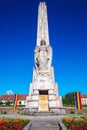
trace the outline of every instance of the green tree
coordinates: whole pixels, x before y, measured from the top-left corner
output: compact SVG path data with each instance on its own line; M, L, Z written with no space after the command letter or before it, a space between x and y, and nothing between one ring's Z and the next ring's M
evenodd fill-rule
M7 106L11 106L12 102L8 100L8 101L5 102L6 107Z
M3 103L4 102L0 101L0 105L3 105Z
M74 92L73 92L66 94L63 98L63 104L66 104L68 107L68 105L72 105L72 107L75 103L74 98Z

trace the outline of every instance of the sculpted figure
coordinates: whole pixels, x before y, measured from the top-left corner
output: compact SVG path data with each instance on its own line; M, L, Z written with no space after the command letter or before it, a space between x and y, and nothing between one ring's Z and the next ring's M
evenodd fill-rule
M52 55L52 50L50 46L47 46L45 41L43 39L40 44L40 46L37 46L35 50L35 58L36 68L40 71L47 71L51 65Z

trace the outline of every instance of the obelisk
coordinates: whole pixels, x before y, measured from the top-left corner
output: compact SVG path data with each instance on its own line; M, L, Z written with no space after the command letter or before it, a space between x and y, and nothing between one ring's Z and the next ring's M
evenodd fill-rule
M35 66L33 70L33 80L31 84L30 85L30 91L29 95L26 100L27 102L26 109L27 107L30 111L41 112L46 112L50 111L55 112L55 111L59 113L63 113L62 104L62 99L60 95L59 97L58 90L58 86L56 82L55 84L54 72L54 68L51 66L52 62L52 49L50 45L49 38L48 24L47 11L46 3L44 2L40 2L38 9L38 19L37 36L37 41L36 46L34 52L35 62Z
M40 45L41 40L45 40L47 45L49 45L49 37L48 24L47 12L47 8L45 2L41 2L39 5L38 10L38 21L37 34L37 46Z

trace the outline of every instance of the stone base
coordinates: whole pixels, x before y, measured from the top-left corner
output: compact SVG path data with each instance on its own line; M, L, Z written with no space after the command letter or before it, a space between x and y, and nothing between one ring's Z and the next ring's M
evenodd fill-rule
M54 94L50 95L52 94L47 94L49 95L35 95L31 96L33 95L29 96L31 95L27 96L26 100L27 104L26 102L26 108L29 108L29 110L34 109L38 109L38 111L43 111L41 112L47 111L48 113L51 108L53 109L51 110L55 110L54 111L59 108L62 108L62 100L61 96L57 96ZM44 91L46 91L45 89ZM48 93L48 90L47 91Z
M24 108L22 111L23 114L25 115L29 114L28 115L36 112L37 114L38 110L37 108L30 109L28 108Z
M51 116L56 115L62 115L67 114L65 112L65 108L61 107L63 108L57 108L59 109L54 108L56 109L53 108L53 110L51 107L50 111L46 112L38 112L38 109L34 109L33 107L33 109L25 108L22 110L22 113L25 115L30 115L34 116L32 115L40 116L41 115L45 116L49 116L53 115Z
M56 114L65 114L66 112L65 113L65 108L61 107L62 108L52 108L51 107L50 112L54 112Z

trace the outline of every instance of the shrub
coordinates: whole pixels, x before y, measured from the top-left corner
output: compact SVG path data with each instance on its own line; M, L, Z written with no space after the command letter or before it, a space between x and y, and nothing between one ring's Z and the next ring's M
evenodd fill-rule
M81 118L72 117L74 118L63 118L62 120L64 124L67 128L67 130L87 130L87 117L83 118L79 117Z
M7 111L2 111L2 109L0 113L3 114L7 114Z
M70 111L70 114L75 114L75 112L74 111Z
M0 118L0 130L23 130L23 129L29 122L29 120L17 119L4 119Z
M7 111L4 111L3 114L7 114Z

